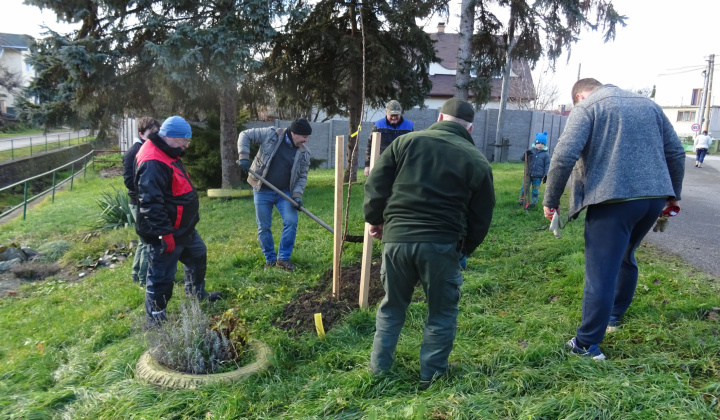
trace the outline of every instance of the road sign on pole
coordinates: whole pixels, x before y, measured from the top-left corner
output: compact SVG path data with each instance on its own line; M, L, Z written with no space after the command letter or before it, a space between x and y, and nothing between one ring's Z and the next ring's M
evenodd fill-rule
M691 125L691 130L695 132L696 132L700 131L701 125L698 123L696 123Z

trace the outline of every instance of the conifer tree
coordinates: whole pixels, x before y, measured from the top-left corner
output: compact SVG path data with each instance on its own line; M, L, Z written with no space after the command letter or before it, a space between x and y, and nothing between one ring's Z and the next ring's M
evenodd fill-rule
M37 122L48 124L74 123L86 119L104 135L114 117L130 111L145 111L162 103L170 113L182 113L189 117L194 111L203 114L216 112L220 115L222 176L223 188L240 182L240 174L235 164L237 157L237 107L238 89L245 76L259 66L262 52L275 32L272 26L273 20L283 12L283 0L102 0L84 1L26 0L27 4L53 10L61 21L82 23L80 28L67 35L51 33L40 42L31 60L37 71L37 77L28 90L28 94L42 99L39 107L25 103L26 114Z
M303 115L295 115L311 118L312 109L324 110L327 115L343 115L349 117L350 133L355 133L361 121L363 102L363 64L365 70L365 102L368 106L384 108L386 101L397 99L406 109L423 103L431 88L428 72L430 64L437 60L434 45L429 36L415 21L446 9L448 0L400 0L389 2L378 0L321 0L296 12L287 22L284 31L272 42L272 51L267 61L269 81L275 87L279 106L298 109ZM356 135L348 140L348 148L345 181L356 178L358 157L362 151L357 151L351 160L351 153L358 139ZM365 64L363 60L363 33L364 34ZM366 127L363 136L370 131Z

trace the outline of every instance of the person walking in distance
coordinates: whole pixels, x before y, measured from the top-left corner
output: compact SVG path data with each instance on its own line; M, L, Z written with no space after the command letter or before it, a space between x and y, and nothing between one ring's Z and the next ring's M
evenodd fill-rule
M707 130L704 130L702 134L697 136L694 141L694 147L696 154L696 158L695 167L701 168L708 150L711 145L713 140L708 134Z

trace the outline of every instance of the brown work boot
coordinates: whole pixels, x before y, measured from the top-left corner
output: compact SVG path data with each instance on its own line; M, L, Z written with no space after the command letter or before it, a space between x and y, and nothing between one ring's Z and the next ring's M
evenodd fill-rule
M294 263L293 263L289 260L278 260L276 263L277 267L278 267L290 272L294 271L296 267Z
M275 266L276 266L276 262L275 261L271 261L269 262L265 262L264 269L266 270Z

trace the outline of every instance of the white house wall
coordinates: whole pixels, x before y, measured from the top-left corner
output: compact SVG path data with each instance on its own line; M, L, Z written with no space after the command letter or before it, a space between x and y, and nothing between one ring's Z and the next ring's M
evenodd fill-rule
M695 122L695 120L686 122L684 121L677 121L678 111L691 111L698 112L698 107L689 107L662 107L663 111L673 126L676 132L679 137L693 136L694 137L697 133L692 131L691 127ZM720 138L720 106L713 106L710 111L709 123L708 127L709 135Z
M27 86L34 76L34 72L32 68L25 64L25 59L30 53L26 51L18 51L13 49L5 48L0 56L0 66L7 68L11 73L18 74L22 77L23 86ZM14 107L14 97L4 90L0 88L0 100L5 100L5 107Z

